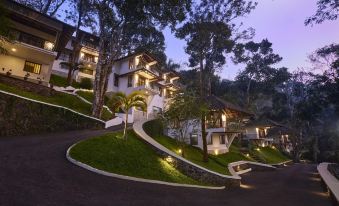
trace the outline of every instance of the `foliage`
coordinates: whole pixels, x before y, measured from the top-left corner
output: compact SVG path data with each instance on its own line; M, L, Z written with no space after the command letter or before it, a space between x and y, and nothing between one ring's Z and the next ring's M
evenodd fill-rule
M84 91L78 90L76 93L80 96L87 100L87 101L92 102L93 102L94 96L92 91ZM105 104L109 101L109 97L107 96L105 96Z
M50 84L60 87L66 87L68 86L67 79L64 77L53 74L51 74L50 80ZM75 88L80 88L79 83L74 81L71 86Z
M313 25L314 23L319 24L320 24L326 20L335 20L338 18L339 12L339 2L336 0L318 0L317 3L317 9L316 14L310 17L305 20L305 25Z
M175 131L174 133L177 141L180 143L182 152L181 154L184 158L185 154L185 147L187 140L186 138L189 136L189 128L196 127L199 123L199 119L201 115L203 109L203 105L199 104L199 98L192 92L188 91L179 92L175 94L172 100L170 105L164 114L164 120L166 124L166 127Z
M79 84L80 88L91 90L93 88L93 84L91 79L89 78L81 78L80 82Z
M178 183L192 184L199 185L203 184L192 179L184 175L174 168L158 155L146 144L131 131L127 131L128 138L127 142L120 138L121 134L120 132L107 134L80 142L76 146L71 149L70 153L71 157L81 162L89 165L95 168L109 172L135 177Z
M56 16L57 14L57 13L61 7L68 0L16 0L17 2L27 6L40 12L41 13L51 16Z
M117 111L122 110L125 114L125 124L123 136L125 138L127 138L126 132L127 130L128 118L128 114L131 109L136 108L144 112L148 111L147 110L147 102L145 94L141 91L134 91L128 95L124 94L126 93L120 92L114 93L108 103L108 105L112 110L113 111Z
M2 2L0 2L0 55L3 54L7 54L8 52L3 46L6 42L10 42L12 39L12 37L10 35L10 22L8 18L7 17L7 12L5 8L4 7Z
M254 149L254 150L251 151L251 154L256 156L264 161L265 163L270 164L276 164L284 162L289 160L287 157L282 154L279 150L271 148L272 147L260 147L260 149L259 151Z

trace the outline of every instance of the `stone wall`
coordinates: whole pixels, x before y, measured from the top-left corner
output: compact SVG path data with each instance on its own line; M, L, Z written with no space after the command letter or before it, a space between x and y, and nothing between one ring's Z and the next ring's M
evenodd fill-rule
M95 129L104 128L105 124L102 122L75 113L66 109L35 102L0 92L0 136L13 136L35 134L40 133L57 132L81 129Z
M41 95L45 96L49 96L53 95L56 91L51 88L48 87L40 84L37 83L39 82L35 82L25 81L26 80L16 78L12 76L8 76L3 74L0 74L0 83L2 83L10 86L14 86L22 90L35 93Z
M181 156L174 155L169 152L162 150L154 144L153 144L148 141L145 142L150 145L157 153L173 166L181 172L186 175L192 178L201 182L207 183L218 186L224 186L227 188L235 187L239 187L240 183L240 177L236 177L221 175L205 169L190 163L186 160L180 157ZM146 122L146 126L147 128L147 123L149 124L150 122ZM226 166L224 170L227 170ZM139 136L138 132L136 132Z

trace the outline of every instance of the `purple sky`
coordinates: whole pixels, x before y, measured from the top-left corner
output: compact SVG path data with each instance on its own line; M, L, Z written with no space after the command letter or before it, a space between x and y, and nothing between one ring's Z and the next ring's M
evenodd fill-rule
M258 0L259 3L257 8L243 20L245 27L252 27L257 31L253 41L260 41L265 38L272 42L274 51L283 57L283 61L276 66L284 66L288 68L292 71L299 67L309 67L310 65L307 60L307 56L316 49L332 43L339 42L339 20L335 21L327 21L322 24L313 26L304 26L304 20L315 13L316 9L316 0ZM168 57L179 63L184 63L188 61L188 57L184 50L185 42L177 39L167 29L164 31L166 39L166 53ZM222 78L233 79L237 73L245 65L233 65L230 61L224 68L222 72L219 74Z

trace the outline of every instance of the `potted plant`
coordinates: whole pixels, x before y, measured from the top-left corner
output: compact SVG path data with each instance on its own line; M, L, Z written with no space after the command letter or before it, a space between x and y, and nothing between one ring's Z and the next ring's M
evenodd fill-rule
M5 73L7 74L5 75L10 76L12 74L12 70L11 69Z
M25 76L24 75L24 80L27 80L30 75L28 72L27 72Z
M41 84L42 83L42 79L39 77L37 77L38 81L38 84Z

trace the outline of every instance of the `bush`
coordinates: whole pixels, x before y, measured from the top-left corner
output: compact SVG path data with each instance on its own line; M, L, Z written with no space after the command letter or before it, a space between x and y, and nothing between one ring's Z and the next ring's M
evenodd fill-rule
M162 121L158 119L157 119L155 120L154 120L147 122L143 125L144 129L148 135L152 137L159 136L163 135L163 129L164 129Z
M90 89L89 90L93 88L93 84L91 79L87 78L81 78L80 82L79 84L80 88L86 89Z

